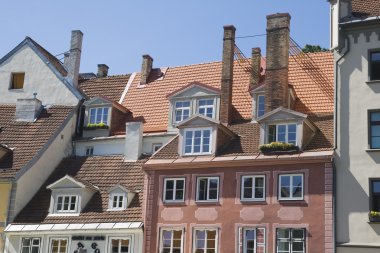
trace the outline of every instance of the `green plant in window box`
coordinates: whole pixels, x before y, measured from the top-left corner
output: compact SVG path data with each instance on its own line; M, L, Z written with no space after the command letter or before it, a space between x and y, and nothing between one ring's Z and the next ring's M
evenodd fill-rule
M258 148L261 153L268 154L288 153L297 152L299 151L299 147L295 145L290 143L276 142L270 142L272 143L262 145Z
M380 212L374 211L370 211L368 215L369 217L369 221L372 222L380 222Z
M101 123L95 124L88 124L85 128L84 126L84 130L89 130L104 129L108 129L109 127L109 126L102 122Z

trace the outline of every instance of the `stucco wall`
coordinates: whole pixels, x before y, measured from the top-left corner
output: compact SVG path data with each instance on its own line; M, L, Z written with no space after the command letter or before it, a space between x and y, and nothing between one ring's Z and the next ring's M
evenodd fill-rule
M11 182L0 182L0 252L2 252L3 248L3 234L2 234L4 230L6 222L8 209L9 199L12 186Z
M78 103L78 99L74 95L57 77L41 59L29 46L25 45L17 52L0 65L0 99L1 103L11 104L15 104L18 98L32 98L34 92L37 92L37 98L41 100L43 104L74 105L74 106ZM9 89L11 80L11 72L25 72L24 89Z
M71 154L71 139L75 130L76 114L74 112L66 125L58 135L56 138L45 151L38 161L17 180L16 196L15 201L11 207L12 215L8 218L11 220L15 217L30 200L49 176L63 158Z
M380 224L368 223L369 201L369 178L380 178L379 166L380 162L380 151L368 152L368 109L380 109L380 82L374 83L368 83L368 50L380 48L379 38L375 31L380 27L372 27L367 30L361 28L363 32L358 30L347 31L350 42L350 50L341 62L337 71L339 83L337 92L338 96L338 113L336 162L337 180L336 184L337 192L336 198L337 202L337 221L336 225L337 233L337 244L348 243L352 245L358 245L362 244L380 246ZM369 252L357 248L353 249L342 248L337 252Z
M276 228L281 227L295 228L300 227L306 229L306 252L331 252L332 248L332 204L331 200L332 182L332 167L330 163L319 163L317 164L310 164L240 167L233 166L226 168L219 168L213 169L209 168L178 170L165 170L164 165L162 169L156 171L152 174L154 183L150 185L150 189L146 214L148 218L145 225L145 230L150 232L145 239L147 250L151 252L157 252L158 247L160 227L177 227L184 228L185 233L184 240L184 252L192 252L193 242L192 234L194 226L219 228L219 252L237 252L238 226L266 227L266 252L275 252L275 234ZM277 197L278 191L278 175L288 173L304 173L304 200L298 201L279 201ZM240 201L240 181L242 175L266 175L266 201L251 203ZM197 176L220 176L219 201L215 203L200 203L195 201L196 183ZM168 204L163 203L163 181L165 177L186 177L185 203L176 204L172 203ZM329 194L326 194L326 184L329 184ZM330 174L325 178L325 170ZM325 204L328 198L330 203Z

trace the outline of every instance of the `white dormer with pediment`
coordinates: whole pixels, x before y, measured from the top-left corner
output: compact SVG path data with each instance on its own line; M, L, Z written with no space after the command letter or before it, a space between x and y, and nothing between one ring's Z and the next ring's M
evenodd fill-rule
M197 82L193 82L175 91L167 96L170 102L169 114L168 131L176 131L176 127L183 121L187 119L193 115L198 114L203 115L212 119L219 120L220 94L220 90L210 86Z
M219 148L224 145L228 142L235 138L235 134L231 132L228 128L223 125L218 121L213 119L206 116L197 114L190 117L182 122L177 126L179 130L179 136L178 155L183 156L215 155Z
M105 97L99 96L100 97L95 97L85 102L84 101L85 111L83 126L83 137L102 137L109 136L111 131L112 125L112 116L115 116L115 114L125 114L128 110L123 106Z
M128 207L131 203L136 193L136 191L131 190L119 184L118 184L108 190L109 196L108 212L109 211L119 211L127 209Z
M315 126L311 121L307 119L307 115L302 113L281 107L265 114L257 119L257 121L260 125L260 145L269 143L274 142L281 142L293 144L301 149L301 150L311 141L317 130Z
M46 187L51 190L51 200L49 210L49 215L56 216L78 216L83 209L94 194L98 191L98 187L95 186L88 182L78 180L68 175L67 175Z

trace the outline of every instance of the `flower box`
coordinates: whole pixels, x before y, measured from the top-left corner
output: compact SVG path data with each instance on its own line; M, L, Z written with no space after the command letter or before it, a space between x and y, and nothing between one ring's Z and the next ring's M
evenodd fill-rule
M270 154L277 155L286 154L290 154L299 152L299 147L289 143L275 142L271 142L273 143L261 145L259 148L259 151L264 154Z
M370 223L371 222L380 222L380 212L374 211L370 211L368 215Z
M103 123L98 123L100 124L88 124L87 126L83 127L83 130L89 130L104 129L109 129L109 126Z

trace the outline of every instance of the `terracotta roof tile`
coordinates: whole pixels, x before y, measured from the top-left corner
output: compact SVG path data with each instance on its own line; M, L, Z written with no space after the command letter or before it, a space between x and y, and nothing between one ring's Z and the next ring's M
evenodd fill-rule
M360 18L363 18L376 16L380 16L380 1L378 0L352 0L352 12L353 16Z
M31 123L27 122L15 122L15 105L0 105L0 126L2 130L0 133L0 143L14 149L10 154L6 155L0 163L0 178L9 178L14 177L17 172L35 157L63 123L74 109L73 107L61 106L52 106L51 108L43 110L36 121Z
M85 223L108 222L121 222L142 221L142 214L143 194L144 176L142 170L142 165L146 160L140 160L134 163L128 162L123 162L123 156L95 156L93 157L77 157L67 158L63 160L33 198L16 218L13 223L40 223L44 224L69 223ZM77 180L84 180L99 188L99 191L95 193L79 216L48 216L50 201L51 191L45 188L46 186L58 180L67 174ZM118 184L120 184L133 191L138 191L129 207L125 210L121 211L107 211L109 195L108 190Z
M86 95L91 98L96 97L101 95L110 99L118 103L131 75L121 75L119 76L110 76L102 78L95 78L84 80L79 80L79 87L82 91Z

